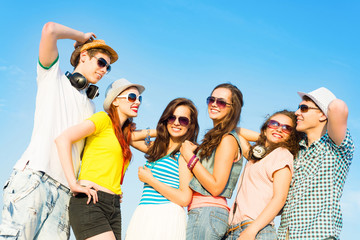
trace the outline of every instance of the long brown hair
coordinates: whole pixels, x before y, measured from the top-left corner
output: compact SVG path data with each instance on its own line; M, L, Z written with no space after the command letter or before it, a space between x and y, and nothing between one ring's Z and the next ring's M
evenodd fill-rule
M293 126L293 129L289 136L289 137L286 141L277 143L268 143L269 145L266 149L266 154L262 157L264 157L270 153L275 149L279 147L282 147L288 149L294 156L294 158L297 154L300 148L299 143L301 139L302 139L304 135L296 130L296 124L297 118L294 112L293 111L289 111L285 109L285 110L280 111L276 112L272 115L265 121L261 127L260 131L260 135L259 138L254 145L250 147L249 152L249 158L252 160L256 161L261 160L253 156L253 151L254 147L259 145L264 147L267 139L265 135L266 130L268 124L272 117L276 115L284 115L290 118L292 122Z
M125 122L121 128L120 121L120 120L117 109L113 104L111 104L109 109L108 114L112 122L114 131L122 149L123 157L124 161L124 165L125 167L127 163L131 161L132 155L129 144L130 143L131 135L132 130L133 132L132 124L133 120L132 118L128 118Z
M147 152L145 156L149 162L155 161L166 155L167 150L169 146L170 139L170 135L167 129L167 122L168 118L172 115L177 107L182 106L187 106L190 111L190 122L188 130L186 134L180 138L181 142L188 140L195 143L197 139L199 128L197 117L198 117L198 112L195 106L191 100L184 98L176 98L169 103L162 114L156 128L157 132L157 136L154 142ZM181 144L170 154L173 156L179 151Z
M242 93L236 86L229 83L225 83L217 86L213 89L212 94L215 89L222 88L229 89L231 92L231 101L230 112L222 119L220 123L219 123L206 133L202 142L200 146L199 145L199 150L201 150L199 154L200 159L209 157L216 148L220 143L224 135L232 131L237 125L240 119L241 111L244 104L243 97Z

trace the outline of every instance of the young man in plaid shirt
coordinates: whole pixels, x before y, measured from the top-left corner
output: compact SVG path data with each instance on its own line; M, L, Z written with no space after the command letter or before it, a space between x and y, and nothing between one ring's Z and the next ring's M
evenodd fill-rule
M348 109L346 104L341 100L336 98L333 93L323 87L308 93L298 92L302 100L296 113L297 117L297 130L306 134L308 137L300 142L301 148L298 155L294 161L294 168L295 170L285 206L281 217L281 221L278 233L280 239L339 239L340 232L342 227L342 216L340 208L340 199L342 195L344 185L351 162L353 157L354 145L347 127Z

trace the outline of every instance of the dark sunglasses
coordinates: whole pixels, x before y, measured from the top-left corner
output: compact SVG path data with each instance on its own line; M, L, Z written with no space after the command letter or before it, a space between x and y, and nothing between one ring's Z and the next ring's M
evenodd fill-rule
M223 109L228 105L233 105L229 103L228 103L222 98L218 98L211 96L209 96L206 101L208 106L214 104L212 103L216 102L216 104L219 108Z
M134 93L130 93L126 95L120 95L116 97L119 98L126 98L128 102L133 103L137 100L141 103L142 101L142 96L140 95L138 96Z
M174 115L170 116L167 120L168 125L169 124L173 124L176 120L177 118L179 123L179 124L184 127L188 126L190 122L190 121L187 117L183 117L183 116L178 117Z
M278 121L274 120L270 120L267 125L268 128L275 129L279 129L277 128L281 127L281 130L285 133L290 134L292 131L293 129L294 128L286 124L280 124Z
M299 108L301 112L304 113L308 112L309 109L320 109L315 107L310 107L304 104L302 104L298 106L298 110Z
M102 68L106 66L107 73L109 73L111 70L111 65L107 63L107 62L104 58L100 57L102 58L99 58L95 56L93 57L97 59L97 63L100 68Z

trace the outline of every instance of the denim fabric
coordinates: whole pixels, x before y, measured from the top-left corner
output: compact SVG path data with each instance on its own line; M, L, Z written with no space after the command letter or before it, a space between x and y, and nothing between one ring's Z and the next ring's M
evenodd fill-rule
M40 172L35 172L29 169L22 170L14 170L4 187L4 205L2 213L2 222L0 226L0 239L69 239L70 232L69 225L68 205L71 194L69 189L59 183L44 173Z
M232 194L237 182L242 168L243 162L243 156L241 156L241 158L237 161L233 163L229 177L229 178L225 187L223 191L219 196L227 198L231 198ZM189 185L191 189L205 196L209 196L211 195L201 184L196 178L197 177L193 177ZM207 159L201 160L201 164L212 174L214 165L215 156L216 148L212 153L210 157ZM233 136L237 140L240 153L242 153L242 151L240 145L240 141L238 136L235 130L234 130L229 133L229 134Z
M259 231L255 238L257 240L277 240L277 236L275 227L269 224ZM250 223L238 228L230 233L225 239L226 240L237 240L239 237L241 232L251 225L251 223ZM254 220L245 220L240 223L229 227L230 229L241 225L245 223Z
M227 210L222 208L216 207L201 207L192 209L188 213L188 219L186 233L186 240L219 240L223 237L226 232L228 225L228 218L229 214Z

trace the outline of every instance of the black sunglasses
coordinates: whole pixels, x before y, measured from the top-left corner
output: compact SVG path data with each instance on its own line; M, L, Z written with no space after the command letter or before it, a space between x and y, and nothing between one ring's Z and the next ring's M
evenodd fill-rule
M174 115L170 116L167 120L168 125L169 124L173 124L176 120L177 118L178 120L178 121L180 125L185 127L189 125L190 121L187 117L183 117L183 116L178 117Z
M218 98L211 96L210 95L207 99L207 105L212 105L215 101L216 103L216 104L219 108L223 109L228 105L233 105L231 104L226 102L226 100L222 98Z
M286 124L282 124L275 120L270 120L267 125L268 128L275 129L279 129L277 128L281 127L281 130L285 133L290 134L293 129L293 127Z
M103 58L101 58L103 57L99 58L95 56L93 56L97 59L97 63L100 68L102 68L106 66L107 73L109 73L111 70L111 65L107 63L107 61Z
M308 112L309 109L320 109L316 107L310 107L304 104L302 104L298 106L298 110L299 108L301 112L304 113Z

